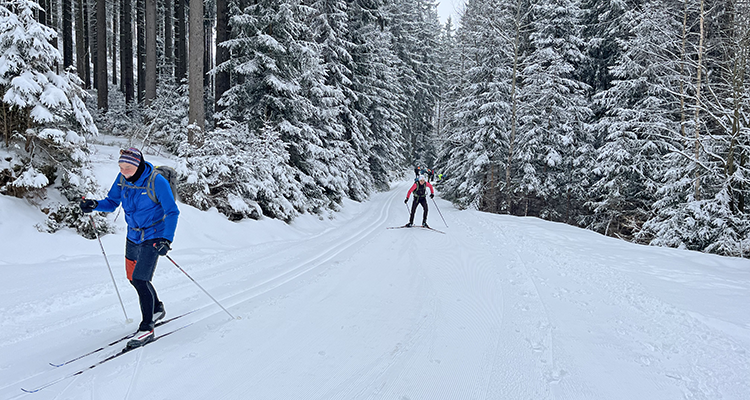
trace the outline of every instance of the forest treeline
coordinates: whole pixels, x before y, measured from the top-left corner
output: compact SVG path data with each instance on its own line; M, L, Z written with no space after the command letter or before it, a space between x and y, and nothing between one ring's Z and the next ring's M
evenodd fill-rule
M600 0L468 0L458 21L439 22L435 0L45 0L0 0L0 84L3 145L0 149L0 193L30 199L49 215L45 230L72 227L89 236L93 232L74 205L79 197L105 194L93 180L89 158L98 132L121 136L148 153L170 152L181 175L180 199L203 210L214 207L233 220L266 216L289 221L301 213L324 214L338 209L345 198L362 201L374 191L383 190L417 164L442 172L438 192L458 206L565 222L632 241L747 257L750 227L747 209L748 181L750 10L749 0L644 0L615 2ZM58 190L67 201L53 201L48 190Z

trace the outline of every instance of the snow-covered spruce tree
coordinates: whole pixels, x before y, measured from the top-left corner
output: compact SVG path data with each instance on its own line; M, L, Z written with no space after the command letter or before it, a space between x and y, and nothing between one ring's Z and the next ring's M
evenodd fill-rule
M399 84L397 73L398 59L391 48L394 39L389 30L383 28L383 6L380 1L359 0L352 3L348 10L351 42L355 45L351 52L353 62L352 89L356 99L351 106L357 115L364 118L358 118L359 129L368 144L369 150L368 158L364 160L369 167L374 186L381 190L387 190L391 181L397 177L393 174L402 168L406 159L405 142L402 127L406 125L404 111L407 101Z
M679 64L674 55L679 53L681 22L674 19L672 13L652 1L641 7L627 11L621 19L623 28L629 31L629 39L621 41L623 50L612 70L613 79L611 88L596 95L597 105L605 113L595 125L603 143L596 151L590 206L593 212L586 222L588 228L610 235L631 237L649 217L659 181L665 174L663 156L670 141L664 139L679 131L679 121L675 119L674 109L679 109L679 99L676 95L679 79Z
M675 134L665 158L668 171L657 194L657 199L653 207L654 215L645 225L637 238L651 244L677 247L729 255L747 255L748 249L747 235L750 225L744 203L748 193L748 172L743 159L747 158L748 106L748 85L742 77L748 73L746 39L744 46L744 61L742 40L735 36L745 37L750 29L746 18L724 18L737 12L742 16L743 4L736 4L727 8L723 2L713 7L700 7L701 2L690 2L686 10L686 46L682 47L684 58L684 79L679 93L683 95L686 105L682 110L682 129Z
M485 3L481 0L474 0L467 3L461 18L461 25L456 34L456 62L450 64L447 75L450 80L448 90L445 95L446 107L446 124L441 136L437 138L441 144L436 166L444 175L441 185L442 196L461 208L477 206L483 189L482 179L465 180L472 170L474 160L470 155L473 151L473 144L470 140L472 131L476 130L475 120L465 117L466 105L462 102L471 95L470 90L471 83L468 72L478 66L478 54L481 48L478 38L482 31L481 21Z
M536 200L536 207L532 207L529 213L553 220L573 222L582 207L587 179L585 160L593 143L586 123L592 115L586 96L588 87L576 77L576 66L583 62L585 55L580 51L584 43L581 38L579 24L580 11L577 0L556 0L549 2L534 2L531 8L531 47L523 72L524 80L519 102L519 115L521 120L517 141L521 174L513 178L521 202Z
M4 158L0 175L0 193L18 197L33 198L48 215L45 231L54 231L62 227L72 227L89 237L93 237L93 231L87 218L83 220L75 202L85 194L99 194L100 190L97 186L89 166L84 134L97 134L97 129L83 101L85 94L77 77L69 72L59 74L53 71L53 66L62 64L62 58L57 49L49 43L57 35L54 30L36 21L33 14L40 9L37 3L27 0L2 0L0 4L0 94L2 98L0 116L4 144L9 154ZM52 185L65 198L60 201L45 190Z
M440 26L434 0L405 0L391 3L386 9L386 17L389 23L389 28L394 38L393 50L401 62L398 66L399 81L407 101L404 111L406 125L402 128L406 134L412 160L424 165L433 165L436 157L436 151L432 138L434 134L433 114L436 100L437 85L435 72L438 66L436 58Z
M189 100L187 84L179 84L167 82L157 86L157 97L147 106L143 109L144 123L136 124L138 130L131 131L132 137L142 143L143 148L148 148L155 145L163 145L168 151L176 153L179 146L188 140L187 126L188 122L188 110Z
M252 132L268 129L279 134L278 146L289 155L287 163L296 171L293 175L306 199L305 205L295 204L300 212L319 213L326 209L337 209L342 199L350 193L351 182L349 176L362 176L352 169L353 153L342 136L344 131L337 119L341 110L326 103L337 95L325 83L325 74L318 45L310 40L311 32L306 23L315 15L315 10L302 4L297 0L273 1L258 1L239 11L236 6L230 21L233 37L225 44L231 49L232 59L218 68L230 68L234 82L231 88L222 97L219 104L227 108L217 115L221 119L242 122ZM362 179L356 179L354 185L359 193L363 193Z
M350 41L347 20L347 3L342 0L317 0L312 2L312 9L309 21L310 33L320 55L319 65L310 68L303 76L302 86L304 95L311 99L313 105L317 110L312 116L312 124L319 133L328 154L322 154L319 171L310 171L310 175L321 175L320 182L330 194L339 193L358 201L364 200L372 190L371 177L367 157L370 151L369 146L360 128L365 117L352 106L357 97L352 88L352 76L353 60L350 52L355 45ZM319 174L321 169L327 172L327 176Z
M196 148L184 142L177 151L182 160L177 169L180 174L187 177L187 181L181 185L180 199L203 210L213 207L233 221L248 218L258 219L263 215L289 222L301 212L307 211L309 206L307 198L298 182L300 173L289 165L289 156L278 132L269 124L264 125L258 130L249 131L246 123L226 121L223 127L217 128L206 137L202 147Z
M622 42L628 38L629 30L623 17L627 11L632 11L640 9L645 0L623 0L619 1L603 0L582 0L580 6L582 11L581 22L583 27L582 35L587 41L585 52L587 56L578 68L580 72L581 79L590 87L593 93L598 93L609 89L614 78L610 70L616 63L622 52Z
M453 120L448 129L452 134L443 145L441 168L451 172L444 186L461 205L475 204L480 210L498 212L507 208L502 194L505 190L505 177L511 142L511 133L513 74L515 37L506 33L514 31L516 12L511 8L506 8L499 1L487 0L471 3L476 9L467 10L464 37L472 38L465 46L474 46L470 50L474 64L465 71L466 81L461 91L462 95L454 98L450 109L453 114Z

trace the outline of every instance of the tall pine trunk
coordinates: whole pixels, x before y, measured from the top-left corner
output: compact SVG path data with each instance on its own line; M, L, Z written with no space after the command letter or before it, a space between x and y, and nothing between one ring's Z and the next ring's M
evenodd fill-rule
M92 72L91 63L91 58L93 55L92 39L91 34L92 34L91 21L91 8L89 0L83 0L83 22L85 46L85 69L86 81L85 79L86 88L91 89L92 87L92 81L91 76Z
M120 7L119 4L119 0L113 0L112 9L112 45L111 49L112 59L112 74L113 78L112 81L113 85L118 85L117 72L117 57L118 51L117 44L119 35L118 34L118 23Z
M121 0L121 42L120 46L121 50L121 79L125 95L126 105L132 105L134 98L133 43L132 26L132 0Z
M156 83L157 79L156 68L156 0L145 0L145 54L145 104L148 105L156 98Z
M84 87L88 88L86 74L86 63L87 57L84 34L84 22L83 24L84 9L83 4L85 0L76 0L75 19L75 30L76 38L75 36L76 48L76 65L78 76L84 82Z
M98 56L98 24L99 26L98 17L98 0L89 0L89 22L90 20L89 28L90 44L91 48L90 53L92 57L92 63L93 85L94 89L98 89L99 67L97 56Z
M187 0L175 0L176 13L175 30L175 78L179 84L186 76L187 72L187 50L186 37L185 2Z
M62 0L62 28L63 50L63 65L65 69L73 65L73 19L73 9L72 11L73 4L72 0Z
M204 110L203 95L204 91L203 80L203 54L204 44L203 21L203 4L202 0L191 0L189 15L189 76L189 118L188 139L189 143L195 146L199 145L200 138L197 136L204 130Z
M107 54L107 27L106 4L106 0L96 0L96 5L97 37L96 41L97 54L96 52L98 82L97 93L97 106L102 112L106 112L108 108L108 97Z
M174 11L172 1L170 0L164 0L164 55L165 67L164 75L168 76L172 75L173 71L173 20L172 16Z
M214 57L213 52L214 42L213 33L214 19L210 18L207 16L203 18L204 26L204 36L203 40L204 46L203 60L204 82L204 88L209 90L212 88L211 83L211 77L208 72L213 68Z
M221 44L229 40L230 35L228 5L228 0L217 0L216 5L217 9L216 22L216 58L215 65L218 66L229 60L229 50ZM215 112L220 112L225 108L217 104L222 96L230 87L230 79L229 72L225 70L218 70L215 75L215 81L214 85L215 91Z
M136 27L137 41L137 54L137 99L139 104L143 104L145 93L145 83L146 79L145 74L145 14L145 0L136 0L136 5L137 23Z

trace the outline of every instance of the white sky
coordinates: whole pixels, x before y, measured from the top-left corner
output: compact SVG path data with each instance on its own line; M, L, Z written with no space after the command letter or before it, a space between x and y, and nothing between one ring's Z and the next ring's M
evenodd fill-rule
M445 23L448 17L451 16L454 24L454 28L458 20L459 11L463 8L464 0L439 0L437 9L440 19L441 23Z
M385 229L407 223L408 215L403 200L411 183L403 181L361 203L345 201L340 212L322 216L302 216L289 225L273 220L231 222L214 210L204 212L180 203L181 214L170 257L237 318L232 320L182 272L162 257L153 281L169 317L196 311L156 329L157 337L183 326L181 331L78 375L67 378L29 397L20 392L73 374L120 350L122 343L56 369L47 363L63 363L135 330L140 317L135 292L124 276L125 228L122 215L108 214L118 231L101 238L131 322L127 324L97 241L82 238L67 230L50 235L34 228L45 216L24 200L0 195L0 399L142 399L417 400L491 399L578 400L691 399L747 400L750 389L750 260L636 245L561 223L457 209L440 197L440 184L430 206L428 222L446 235L420 228ZM117 174L117 146L97 145L91 156L99 183L108 189ZM147 153L146 159L164 166L175 163ZM116 143L112 138L101 137L102 143Z

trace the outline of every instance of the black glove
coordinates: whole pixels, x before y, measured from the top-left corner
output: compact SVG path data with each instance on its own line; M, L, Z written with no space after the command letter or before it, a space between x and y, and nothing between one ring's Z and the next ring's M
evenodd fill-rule
M98 202L95 200L87 199L83 199L79 204L80 207L84 214L85 213L89 213L93 212L98 205Z
M171 250L170 244L172 243L168 240L164 239L161 239L153 244L156 249L157 253L161 256L165 256L169 250Z
M434 198L434 193L429 195L431 196L430 197L431 199Z
M409 199L407 197L404 202L406 204L407 204Z

